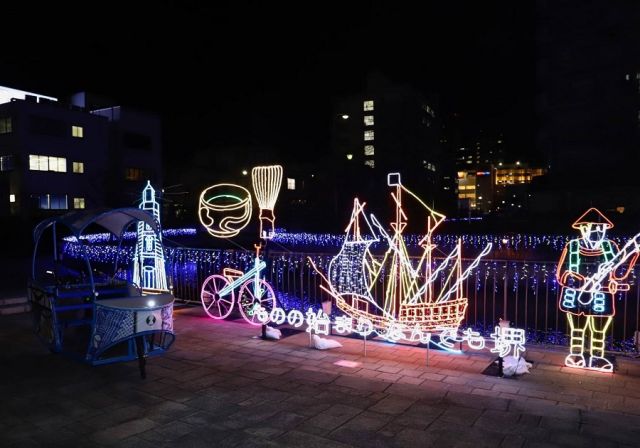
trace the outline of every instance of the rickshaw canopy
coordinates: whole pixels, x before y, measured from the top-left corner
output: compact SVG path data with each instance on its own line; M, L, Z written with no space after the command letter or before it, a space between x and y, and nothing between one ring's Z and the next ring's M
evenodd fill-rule
M53 225L64 225L76 239L80 237L88 226L94 223L102 227L111 233L119 239L121 239L124 232L132 222L142 221L149 225L158 234L160 230L159 224L149 212L134 207L114 209L102 208L70 212L63 215L52 217L41 222L34 228L34 242L38 241L46 229Z

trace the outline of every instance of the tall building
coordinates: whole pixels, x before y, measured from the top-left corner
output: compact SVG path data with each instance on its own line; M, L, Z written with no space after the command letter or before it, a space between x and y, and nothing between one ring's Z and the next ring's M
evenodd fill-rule
M354 193L369 197L385 187L386 174L390 172L401 172L404 182L430 202L438 199L441 187L442 170L440 141L441 123L436 111L437 101L406 85L394 84L378 73L368 75L366 86L362 91L334 102L331 140L334 174L340 194ZM353 200L347 196L347 201Z
M489 213L493 207L494 185L494 177L491 169L487 169L482 171L472 170L463 170L457 172L458 209L468 214L472 211L480 213Z
M456 167L462 170L469 170L480 169L489 165L495 165L504 161L505 155L505 144L503 134L491 135L483 130L479 130L459 141L455 151Z
M495 183L493 199L494 205L493 210L501 212L519 212L522 210L530 210L531 194L531 185L535 178L539 178L547 173L546 168L529 166L529 164L521 161L517 161L511 164L499 162L498 165L493 167L493 176Z
M127 206L135 205L139 197L139 192L147 179L156 185L162 185L163 178L162 167L162 132L160 118L154 114L130 109L126 107L109 105L114 104L107 99L100 98L93 95L82 92L72 96L72 104L85 110L89 110L90 114L105 118L108 122L108 142L109 159L107 169L110 174L106 184L106 199L108 204Z
M118 108L111 118L105 117L104 112L87 110L79 102L64 103L55 98L0 86L0 216L16 216L24 218L38 218L67 210L103 206L119 207L134 205L147 177L157 184L161 184L160 130L158 118L132 113L132 119ZM131 147L123 128L139 136L138 148Z
M555 207L581 207L589 204L593 191L620 186L639 186L638 177L635 173L640 162L640 30L638 23L640 16L640 3L632 1L609 2L540 0L536 4L536 47L537 51L536 98L538 129L536 143L539 151L547 155L552 183L561 194L548 196L556 203L565 197L564 203L558 203ZM616 206L612 201L604 205Z
M519 211L518 209L528 208L530 185L533 179L546 173L545 168L535 167L530 167L525 163L518 161L510 165L499 161L496 165L477 165L475 169L457 171L457 180L458 209L464 213L476 212L485 214L494 211L502 212L509 211Z

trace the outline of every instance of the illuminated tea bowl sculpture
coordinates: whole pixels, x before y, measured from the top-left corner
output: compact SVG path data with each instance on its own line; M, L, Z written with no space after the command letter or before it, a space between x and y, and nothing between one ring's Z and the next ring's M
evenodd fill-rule
M252 212L252 201L250 192L246 189L238 185L232 184L217 184L206 189L201 193L199 203L199 219L202 224L212 236L219 238L230 238L236 236L249 223Z

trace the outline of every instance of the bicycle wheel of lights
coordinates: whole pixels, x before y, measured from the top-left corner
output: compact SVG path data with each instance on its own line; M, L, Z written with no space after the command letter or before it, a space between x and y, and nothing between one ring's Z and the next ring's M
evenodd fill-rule
M253 312L256 306L260 304L269 314L276 305L275 293L269 283L262 279L258 283L258 294L256 297L254 285L256 280L252 279L244 283L241 288L238 295L238 299L240 311L245 320L249 323L256 326L262 324L257 318L256 313Z
M204 281L201 291L201 299L204 310L212 319L224 319L231 313L234 303L234 298L233 291L223 297L220 296L219 292L227 286L229 285L229 281L224 277L220 275L212 275Z

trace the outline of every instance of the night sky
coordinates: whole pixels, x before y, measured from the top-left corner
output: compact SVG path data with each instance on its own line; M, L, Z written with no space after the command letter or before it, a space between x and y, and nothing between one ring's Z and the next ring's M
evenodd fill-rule
M91 10L60 10L59 4L49 6L65 19L53 19L53 10L29 11L10 10L3 21L21 25L5 28L0 66L0 84L64 98L75 91L85 90L110 96L119 103L160 113L165 129L165 153L169 161L187 160L195 150L247 143L271 146L287 154L311 154L327 149L332 97L362 88L367 70L379 70L395 82L408 82L424 92L439 94L441 114L459 113L475 127L505 134L505 142L514 153L533 156L535 61L534 43L535 33L533 4L524 5L520 2L434 2L419 8L396 6L390 2L324 3L314 6L285 6L272 2L234 2L197 7L173 3L139 5L133 4L91 3ZM20 37L27 30L38 32L30 40Z

